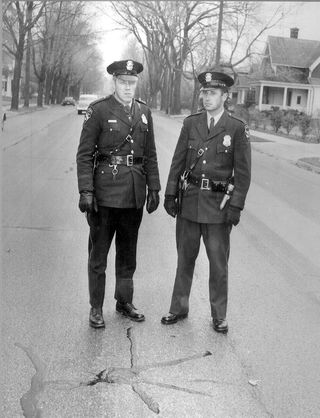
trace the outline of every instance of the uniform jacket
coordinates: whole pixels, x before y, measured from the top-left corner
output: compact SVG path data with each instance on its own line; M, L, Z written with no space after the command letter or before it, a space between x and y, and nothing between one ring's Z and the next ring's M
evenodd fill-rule
M215 126L212 133L208 135L207 116L205 111L187 117L184 121L172 161L165 193L167 195L177 195L178 181L180 174L190 167L196 158L198 149L202 148L204 153L191 173L200 178L204 177L213 180L226 180L234 174L234 193L222 211L219 207L225 193L202 190L195 185L190 184L184 193L181 216L192 221L202 223L221 223L225 222L227 209L230 204L239 208L243 209L251 178L251 149L247 125L242 121L236 118L225 111Z
M86 115L81 134L77 155L77 171L79 192L86 191L93 191L97 199L97 205L120 208L141 207L145 204L146 190L146 185L153 190L160 190L159 174L153 127L153 123L150 109L144 104L135 100L133 104L133 117L131 123L122 105L112 95L103 99L97 100L90 105ZM146 157L145 163L131 166L121 165L116 166L118 173L114 177L108 162L100 161L94 171L93 168L94 163L93 155L97 149L102 155L107 155L125 139L129 132L131 124L133 126L132 141L126 143L115 155L141 157Z

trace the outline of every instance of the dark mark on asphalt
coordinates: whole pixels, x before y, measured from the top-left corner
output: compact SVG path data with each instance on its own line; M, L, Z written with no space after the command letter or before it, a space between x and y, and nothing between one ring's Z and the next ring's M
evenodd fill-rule
M46 370L45 364L41 360L32 350L30 347L26 347L19 343L14 344L23 350L27 355L31 361L36 371L35 375L31 378L31 382L30 389L21 397L20 402L24 417L29 418L41 418L42 416L41 408L38 407L38 400L39 396L44 390L46 384L44 381Z
M132 328L127 328L127 337L130 342L130 356L131 368L112 367L101 371L94 376L90 381L84 382L67 381L62 380L56 381L45 381L46 368L44 364L30 347L26 347L19 343L14 344L25 352L33 364L36 371L35 375L32 377L30 389L23 395L20 401L24 416L27 418L42 418L41 404L39 405L40 396L47 385L54 385L61 390L73 389L85 386L93 386L99 383L111 383L122 384L131 386L132 390L137 394L150 410L157 414L160 412L159 404L141 388L140 384L146 384L156 386L163 388L172 389L192 394L213 397L208 393L178 386L155 381L145 378L139 376L140 373L150 369L174 366L189 361L212 355L210 351L174 360L159 362L138 366L137 363L138 358L134 336L132 332ZM213 380L196 379L191 382L207 382L220 383Z

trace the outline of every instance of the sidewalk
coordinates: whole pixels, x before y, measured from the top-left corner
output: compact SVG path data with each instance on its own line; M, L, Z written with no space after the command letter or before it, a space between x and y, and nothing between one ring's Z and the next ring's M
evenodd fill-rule
M41 108L37 107L36 103L30 103L29 107L25 107L21 104L20 106L19 104L19 110L15 111L10 110L10 106L11 106L10 102L2 102L2 109L3 113L6 113L6 119L22 115L28 113L32 112L37 111L45 110L50 107L45 105Z
M250 129L252 145L252 149L265 154L276 157L276 158L285 160L298 166L314 172L320 174L320 144L310 143L305 143L270 133L257 131ZM261 140L262 141L255 141L255 137Z
M313 172L320 174L320 144L301 142L297 140L287 138L282 136L267 132L256 131L250 128L250 136L252 149L258 152L281 159ZM184 118L189 115L171 115L169 117L183 122Z

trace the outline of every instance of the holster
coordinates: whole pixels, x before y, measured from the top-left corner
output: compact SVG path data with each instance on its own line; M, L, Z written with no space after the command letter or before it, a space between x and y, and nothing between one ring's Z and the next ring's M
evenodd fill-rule
M177 206L177 214L181 214L184 191L186 190L188 177L189 177L190 171L184 171L184 173L179 177L178 186Z

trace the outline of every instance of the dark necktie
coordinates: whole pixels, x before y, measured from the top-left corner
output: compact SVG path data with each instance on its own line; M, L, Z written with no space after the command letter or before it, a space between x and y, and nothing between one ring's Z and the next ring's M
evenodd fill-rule
M212 116L210 119L210 126L208 130L208 133L212 133L214 129L214 119Z
M124 106L125 113L126 113L129 120L130 122L132 118L131 110L131 106L127 105Z

